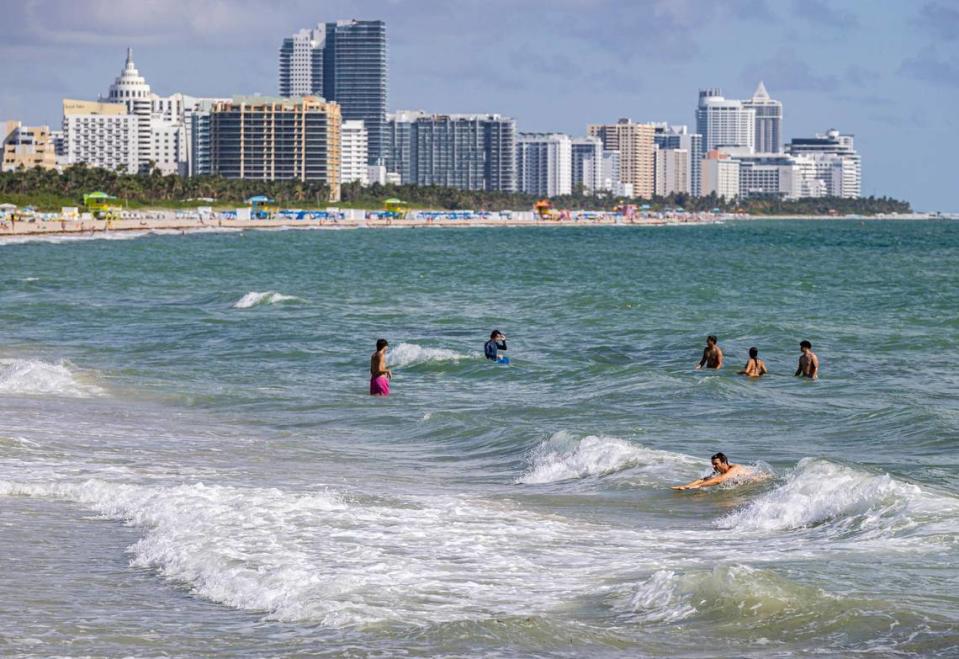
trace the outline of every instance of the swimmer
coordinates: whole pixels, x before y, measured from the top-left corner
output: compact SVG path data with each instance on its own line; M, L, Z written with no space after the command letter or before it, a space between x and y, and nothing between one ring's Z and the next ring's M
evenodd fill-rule
M392 371L387 367L386 358L386 351L389 344L386 339L378 339L376 343L376 351L371 355L370 370L371 379L370 382L370 395L375 396L388 396L390 393L390 381L392 377Z
M697 370L702 369L704 365L710 369L717 369L722 368L724 359L723 353L717 344L717 337L713 335L707 336L707 344L704 349L702 358L696 367Z
M795 376L801 376L811 379L817 379L819 372L819 364L818 357L811 351L811 343L807 340L803 340L800 344L802 354L799 359L798 366Z
M749 350L749 358L743 369L737 373L749 377L757 378L767 373L768 372L764 361L758 358L758 349L752 346Z
M671 489L678 490L698 489L717 485L733 478L749 476L752 472L741 465L734 464L730 464L726 456L722 452L712 455L711 460L714 474L708 477L698 479L684 485L672 486Z
M490 339L484 344L484 352L487 359L498 362L501 359L505 359L505 356L500 357L498 350L507 351L506 337L498 330L493 330L490 335Z

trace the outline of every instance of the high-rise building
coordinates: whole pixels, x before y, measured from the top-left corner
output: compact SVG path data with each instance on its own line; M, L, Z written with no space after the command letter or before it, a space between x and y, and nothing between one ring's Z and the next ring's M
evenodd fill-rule
M708 196L714 193L718 198L730 200L739 196L740 180L739 182L740 165L739 161L733 159L727 154L713 150L707 153L702 163L702 196Z
M153 103L155 96L145 78L141 76L133 61L132 48L128 48L125 64L120 74L109 88L107 96L100 99L100 101L126 105L127 114L137 117L138 162L134 171L148 172L153 155L153 145L151 119L153 112Z
M56 151L54 141L48 126L27 127L22 125L19 121L0 122L0 171L14 171L21 167L28 169L38 167L45 169L54 169L57 165Z
M599 137L602 141L605 149L618 151L620 159L620 181L633 185L633 195L649 199L654 195L654 125L635 123L628 119L621 119L616 124L590 125L586 129L590 136Z
M571 147L571 185L573 193L594 194L601 189L603 149L602 140L597 137L588 137L572 138Z
M139 129L138 116L128 113L126 105L119 103L105 103L67 99L63 99L63 120L64 160L66 164L84 163L90 166L136 173L139 165Z
M302 30L284 40L279 50L278 86L281 96L312 95L320 96L340 104L343 120L363 120L368 136L368 163L377 164L383 157L383 133L385 126L387 90L386 29L384 21L341 20L317 25L316 29Z
M699 133L690 133L687 126L683 125L671 126L665 123L655 123L654 143L660 149L682 149L688 152L688 171L687 175L688 185L687 193L696 196L700 196L701 178L701 168L703 156L702 137Z
M808 170L794 157L784 154L764 154L754 153L746 147L731 147L720 150L739 162L739 175L740 181L739 198L748 198L764 197L787 200L802 198L805 189L808 193L809 185L804 185L804 174L808 175Z
M326 29L322 24L313 29L304 29L283 40L279 53L279 94L284 97L305 96L320 96L324 95L323 82L323 63Z
M316 97L289 98L243 97L214 104L210 116L211 169L213 174L229 178L264 180L293 180L324 183L329 186L331 201L339 200L341 119L338 105Z
M557 133L520 133L516 140L517 189L521 192L542 197L549 197L572 194L572 141L568 135Z
M798 157L802 156L812 160L815 166L815 177L824 182L827 196L858 198L861 194L861 159L854 147L854 136L841 134L838 130L830 129L826 133L816 134L815 138L793 138L786 147L786 153Z
M755 114L754 127L754 150L758 153L780 153L782 149L782 125L783 107L781 102L770 97L762 81L760 81L751 99L742 102L744 108L753 110Z
M706 89L699 92L699 102L695 113L697 133L702 135L703 147L705 151L726 147L740 147L755 151L756 109L744 107L742 101L723 98L721 89Z
M397 172L403 184L446 186L464 189L511 192L516 190L515 120L496 114L431 114L420 111L401 111L387 116L385 165L388 172Z
M690 168L689 163L690 154L686 149L672 148L656 148L655 155L655 194L662 197L672 194L690 194L689 175Z
M368 185L368 157L367 150L368 146L366 129L363 122L358 120L342 121L341 136L341 183L350 183L357 182L364 186Z

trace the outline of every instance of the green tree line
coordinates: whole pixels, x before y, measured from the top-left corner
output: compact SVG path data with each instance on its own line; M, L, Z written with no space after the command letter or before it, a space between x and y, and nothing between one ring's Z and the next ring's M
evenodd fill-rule
M102 191L117 197L126 205L168 207L207 205L227 206L240 204L253 195L265 195L274 199L281 206L304 207L330 207L328 186L320 183L293 181L260 181L212 176L184 177L174 175L122 173L78 164L59 171L36 168L0 173L0 202L10 201L19 205L34 205L43 210L58 210L60 206L79 205L85 192ZM845 198L815 198L785 201L773 198L753 198L742 200L724 200L712 195L701 197L679 194L649 199L615 197L611 195L588 195L579 190L576 194L551 198L551 204L555 209L611 210L624 204L647 205L653 211L681 208L693 212L709 211L744 212L756 215L795 215L856 214L865 215L912 212L910 203L886 197ZM392 185L363 187L356 183L342 185L340 206L377 209L389 198L398 198L417 208L460 210L524 210L532 208L537 198L528 194L466 190L438 186Z

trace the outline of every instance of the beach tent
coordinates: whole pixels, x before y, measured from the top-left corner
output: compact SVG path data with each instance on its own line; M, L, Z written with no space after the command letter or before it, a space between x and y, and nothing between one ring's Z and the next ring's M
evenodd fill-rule
M652 207L648 204L642 204L640 207L641 210L648 210Z

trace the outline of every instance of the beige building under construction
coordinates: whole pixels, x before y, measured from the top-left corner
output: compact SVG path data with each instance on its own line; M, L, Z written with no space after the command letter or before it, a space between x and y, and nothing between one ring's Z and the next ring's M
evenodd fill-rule
M339 105L313 96L291 98L243 97L214 104L210 116L210 154L212 174L230 178L262 180L293 180L324 183L329 186L331 201L340 199L341 117Z
M601 138L605 150L618 151L620 159L620 181L633 185L633 196L651 199L655 191L655 181L654 177L655 165L654 140L655 125L635 123L628 119L620 119L616 124L594 124L587 127L588 135Z

